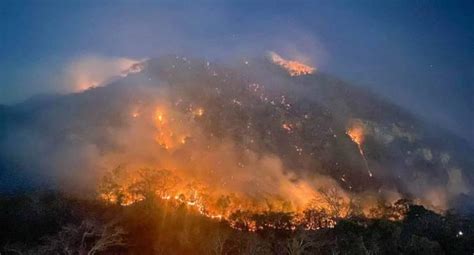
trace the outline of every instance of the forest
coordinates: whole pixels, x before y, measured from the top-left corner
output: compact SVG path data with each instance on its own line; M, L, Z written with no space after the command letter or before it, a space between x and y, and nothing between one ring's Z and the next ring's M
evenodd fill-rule
M163 195L174 188L167 170L141 169L142 176L126 189L116 182L117 168L104 177L97 190L97 198L86 199L51 190L37 190L23 193L3 194L0 199L0 216L3 226L0 230L0 250L2 254L192 254L470 254L474 248L474 218L448 211L442 215L415 204L406 199L401 199L393 204L387 204L382 201L366 215L357 207L357 202L345 203L336 190L320 191L325 195L322 200L314 202L301 212L295 212L269 203L265 208L232 208L233 197L221 197L214 201L207 201L204 193L183 194L171 199ZM223 213L218 217L212 217L206 205ZM135 196L136 201L125 201L128 196Z

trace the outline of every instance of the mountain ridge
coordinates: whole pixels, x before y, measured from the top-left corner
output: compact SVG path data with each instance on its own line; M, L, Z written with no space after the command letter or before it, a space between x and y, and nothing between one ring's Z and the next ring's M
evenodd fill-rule
M170 56L144 61L142 70L104 86L90 89L79 93L42 98L8 107L14 114L7 113L0 116L6 119L0 135L1 157L12 162L11 157L31 161L19 168L35 167L38 163L40 169L57 168L56 163L45 163L34 156L24 155L20 158L14 153L19 151L17 142L24 151L32 146L29 140L39 138L53 155L61 155L57 150L72 148L75 143L93 145L99 155L121 147L113 138L108 137L108 130L129 125L127 107L141 102L146 105L158 90L166 91L166 98L171 101L182 100L192 105L205 105L206 114L199 127L222 139L231 137L242 150L262 151L277 155L288 169L302 169L295 172L302 178L308 171L331 176L345 189L360 192L367 190L394 189L408 197L416 197L425 190L419 190L413 182L413 170L424 179L424 188L443 186L447 193L454 192L469 193L473 177L470 171L472 163L456 150L469 154L471 148L454 143L446 147L446 141L451 142L455 136L439 129L427 129L428 124L418 119L412 114L366 90L362 90L327 74L317 72L300 76L290 76L284 69L263 59L252 59L236 64L215 64L204 60ZM367 132L364 144L357 146L346 133L352 120L359 121ZM453 171L465 177L463 184L468 189L450 191L450 179ZM448 163L443 163L444 147L453 150L449 155ZM441 143L432 138L441 133L444 139ZM375 181L365 173L374 170ZM250 122L252 127L246 126Z

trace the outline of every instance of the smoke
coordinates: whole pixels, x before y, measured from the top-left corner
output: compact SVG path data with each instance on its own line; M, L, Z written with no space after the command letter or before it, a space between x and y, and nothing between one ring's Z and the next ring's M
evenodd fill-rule
M289 2L270 5L262 2L252 3L188 3L184 5L171 2L147 2L138 6L128 1L105 6L100 3L59 5L55 3L22 5L5 5L1 25L4 32L0 69L2 80L0 88L0 104L16 103L39 93L69 92L99 84L104 78L98 77L87 67L86 76L74 73L67 75L79 81L72 85L62 74L63 67L71 65L71 58L90 52L97 52L106 56L128 56L133 59L138 59L142 56L159 56L171 53L200 56L209 59L248 58L267 50L274 50L286 58L297 60L371 88L419 115L452 130L473 144L472 123L468 120L472 119L472 55L470 50L472 29L469 15L465 13L471 8L446 8L444 3L437 5L422 3L417 8L405 3L398 3L393 6L364 4L349 5L335 2L327 3L316 2L296 3ZM118 68L105 76L121 74ZM420 19L419 9L433 10L422 13L424 17ZM446 103L439 104L440 99Z
M125 74L127 70L131 68L135 64L143 60L132 59L128 58L108 57L93 55L89 55L87 56L82 56L73 60L69 63L64 71L64 77L61 83L67 86L63 90L67 92L79 92L94 87L100 86L107 82L110 82L112 78L121 76Z
M223 124L240 128L245 122L236 122L234 114L245 113L238 109L220 110L218 100L226 100L229 105L249 98L229 98L221 94L230 92L200 84L204 80L192 80L195 84L183 84L179 87L172 87L164 81L151 77L146 73L140 73L136 76L132 75L105 87L89 89L70 96L32 116L28 126L11 123L15 131L9 132L1 144L1 150L5 158L13 159L33 180L42 181L69 192L93 195L99 181L105 173L119 166L124 166L133 172L145 167L170 170L186 183L198 182L213 190L216 196L220 194L233 194L259 204L277 199L290 202L294 209L302 209L316 196L319 189L337 187L342 191L337 182L329 176L316 173L299 174L305 169L292 169L285 165L279 155L266 149L250 148L235 140L225 127L215 127L212 121L220 115L227 119ZM128 59L108 59L88 56L75 61L69 67L74 92L85 81L96 81L99 85L136 62ZM261 138L247 135L243 139L250 144L262 144ZM217 77L225 75L207 65L208 72L218 72ZM222 80L218 79L220 89L226 89ZM178 71L185 78L191 67L184 72ZM178 68L171 63L165 68Z
M288 201L293 209L301 209L321 194L320 190L337 189L346 202L355 197L359 198L367 208L382 200L389 203L401 197L409 197L422 204L442 209L448 208L452 199L461 194L471 194L470 182L464 168L454 156L424 140L423 131L410 117L375 97L317 72L295 76L264 58L255 57L236 63L218 65L212 62L175 56L164 57L143 62L133 59L93 57L89 56L72 62L66 69L71 81L71 91L78 91L83 83L101 85L55 99L19 105L18 116L7 120L0 143L0 156L7 164L27 173L31 179L71 192L92 195L103 175L120 165L133 173L143 168L167 169L186 183L197 182L212 190L213 196L232 194L260 205L269 201ZM348 131L357 122L357 136Z
M210 133L203 125L206 120L215 110L192 104L185 99L186 93L177 93L182 98L178 99L176 94L164 85L156 87L138 87L133 85L134 99L138 94L140 99L124 105L120 108L122 123L118 126L110 126L100 131L101 141L108 141L109 145L77 142L70 150L58 150L52 158L54 163L51 167L60 171L53 180L64 189L71 191L71 187L76 187L80 190L94 189L101 177L108 171L118 166L122 166L132 173L142 168L168 169L185 183L199 183L211 190L214 197L231 194L250 201L260 206L265 202L278 199L290 202L294 209L302 209L316 196L319 189L340 187L331 177L317 174L308 175L306 179L296 175L296 170L286 168L278 156L268 151L244 149L229 136L217 137ZM152 97L144 98L145 93Z
M350 126L351 137L354 142L358 144L362 154L365 153L362 148L368 149L369 153L373 153L373 148L363 146L365 138L373 141L372 146L381 146L374 148L384 150L377 154L381 155L385 154L392 155L399 153L401 149L405 155L402 156L406 170L398 170L396 174L398 179L406 188L408 193L411 194L416 201L422 204L431 206L437 209L445 209L450 207L450 203L460 195L467 195L471 193L472 187L467 183L471 181L467 175L469 168L468 164L461 167L460 161L451 161L451 155L446 152L446 148L434 147L428 147L429 139L421 129L415 129L412 127L403 127L392 123L386 126L372 121L355 119ZM395 163L385 158L385 166L376 167L376 175L382 175L389 176L394 174L394 170L386 167Z

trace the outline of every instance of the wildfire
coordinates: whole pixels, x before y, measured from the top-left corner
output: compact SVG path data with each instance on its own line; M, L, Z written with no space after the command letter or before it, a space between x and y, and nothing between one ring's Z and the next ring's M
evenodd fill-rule
M188 185L183 189L179 191L170 191L166 193L162 193L159 187L149 187L153 191L145 190L141 190L141 194L131 192L136 185L129 183L129 187L120 188L114 192L107 192L100 194L100 198L110 203L119 204L122 206L130 206L138 202L148 199L145 194L155 194L154 198L162 201L165 205L177 208L184 205L189 209L201 215L214 220L225 221L233 228L239 230L252 232L265 229L279 229L291 231L295 231L298 227L302 227L308 230L316 230L324 228L333 228L337 223L337 219L349 217L351 210L350 203L347 198L343 198L337 189L333 188L315 195L314 200L305 208L292 212L286 212L294 217L289 222L274 222L272 216L281 217L281 213L287 213L279 209L274 210L262 207L249 206L248 202L243 198L224 196L220 196L220 199L213 198L208 194L201 193ZM268 217L268 219L264 218L259 223L255 215L262 217ZM276 202L267 199L266 203Z
M167 118L165 114L165 112L163 108L158 108L155 113L154 117L155 121L155 125L157 129L157 133L155 137L156 142L159 144L165 149L170 149L181 143L177 137L176 136L175 131L172 127L171 119Z
M364 143L365 134L365 130L363 125L364 124L359 121L357 121L353 123L353 124L346 132L346 134L350 137L353 142L357 144L360 153L366 166L369 177L373 177L373 174L370 169L362 147L363 141Z
M315 68L295 60L288 60L281 57L281 56L274 52L270 52L270 57L273 62L274 63L286 69L291 76L296 76L312 74L316 69Z
M356 124L347 130L346 134L350 137L352 141L358 145L359 150L362 155L363 153L361 147L364 140L364 129L361 124Z
M198 128L199 119L206 117L206 111L202 106L197 107L181 99L178 104L162 102L158 105L130 109L132 117L137 119L134 123L148 120L152 125L147 125L156 142L164 149L151 156L160 159L149 163L133 162L139 169L121 177L108 178L109 183L100 193L100 198L105 201L123 206L130 206L141 201L160 201L163 205L178 208L184 206L191 211L212 219L226 222L235 229L247 231L258 231L265 228L282 229L292 231L301 227L312 230L334 227L338 219L349 217L352 212L351 206L352 202L351 194L340 189L337 183L321 179L317 183L313 180L301 180L287 173L278 159L268 158L261 159L247 151L248 158L243 157L234 150L233 144L225 144L221 139L215 140ZM356 122L347 130L347 134L358 147L359 151L365 162L370 177L373 177L362 150L365 136L364 126L362 122ZM272 213L287 213L292 215L292 222L282 224L270 221L262 221L254 216L271 217ZM283 132L290 134L296 131L297 126L285 120L280 126ZM171 170L153 170L141 172L143 164ZM371 206L366 204L362 205L364 215L370 212ZM294 145L295 150L301 155L303 151L302 147ZM280 99L282 105L289 103L283 95ZM255 191L247 183L254 183ZM220 167L226 172L217 172ZM143 118L146 114L152 118ZM232 169L236 164L239 169ZM258 169L257 175L253 169ZM327 187L332 187L324 192Z
M194 116L198 116L199 117L204 115L204 109L200 107L196 109L193 111Z
M110 172L105 178L99 189L100 199L115 204L123 206L129 206L142 201L156 201L165 206L176 209L185 206L189 210L210 219L227 222L230 227L238 230L253 232L266 229L277 229L293 231L301 227L308 230L313 230L335 227L339 219L350 217L356 212L355 208L361 208L363 214L367 217L384 217L384 211L373 211L377 208L375 204L363 203L354 206L352 197L337 187L329 187L317 191L294 193L293 196L297 197L305 193L308 198L312 199L304 208L292 208L287 206L289 202L278 197L268 196L259 202L255 201L244 195L231 194L220 191L211 190L203 184L197 183L193 180L187 180L176 177L172 171L151 169L141 169L133 172ZM388 219L399 220L403 218L403 209L393 206ZM283 215L291 215L288 221L281 221ZM299 191L305 191L308 187L302 187Z

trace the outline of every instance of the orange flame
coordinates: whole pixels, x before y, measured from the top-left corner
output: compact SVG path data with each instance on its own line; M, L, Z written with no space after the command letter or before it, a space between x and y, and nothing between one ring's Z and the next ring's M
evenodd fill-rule
M350 137L353 142L357 144L361 153L363 154L361 147L364 140L364 128L361 126L363 125L356 124L347 130L346 134Z
M185 206L195 212L212 219L225 220L234 228L250 231L255 231L261 228L250 218L243 220L246 222L233 222L231 215L237 212L257 213L272 212L291 212L296 214L294 225L284 227L293 230L295 225L303 225L310 229L325 227L333 227L336 223L336 219L347 217L350 212L351 194L337 188L339 184L332 180L323 180L324 176L318 176L318 185L315 179L292 181L297 178L284 173L279 161L272 159L257 161L254 166L247 169L259 168L259 175L249 175L245 172L246 162L241 163L241 158L233 155L231 146L221 149L209 146L209 138L203 135L202 131L193 124L205 119L211 113L200 107L185 106L178 109L171 104L161 103L157 106L153 105L146 108L132 109L132 118L137 113L135 124L148 120L147 125L147 134L154 135L155 141L166 150L160 150L158 167L172 170L172 177L160 179L150 185L157 198L170 205ZM134 172L116 180L116 185L111 185L115 192L102 192L99 197L107 201L125 206L144 200L146 196L140 195L133 189L143 176ZM347 134L357 146L366 164L370 177L372 177L362 150L366 131L363 122L355 122L347 130ZM236 171L226 171L224 176L215 173L213 168L222 166L221 159L236 163L240 168ZM254 183L259 188L252 193L237 186L230 187L236 180ZM285 121L281 125L282 131L290 133L297 130L296 125ZM185 163L182 156L176 157L172 154L181 153L190 147L189 163ZM311 221L307 217L324 217L324 223ZM306 209L314 209L318 215L305 215ZM372 205L367 203L362 206L367 215ZM168 186L162 183L172 179L177 179ZM156 148L153 140L148 135L146 139ZM321 191L329 186L334 187L330 192ZM277 226L269 224L264 227L277 228ZM321 212L327 212L327 216L320 216ZM301 152L302 148L295 146L297 151ZM231 165L226 165L224 169L231 169ZM159 175L152 175L152 178L160 178ZM148 165L156 166L154 161ZM146 114L151 118L143 118ZM345 182L344 176L340 178Z
M274 52L270 52L270 57L273 62L274 63L286 69L291 76L296 76L312 74L315 70L315 68L295 60L288 60L281 57L281 56Z
M364 124L359 121L353 123L351 127L346 131L346 134L350 137L353 142L357 144L360 153L366 166L369 177L373 177L373 174L368 165L368 163L363 150L362 147L365 137L365 130L363 125Z

